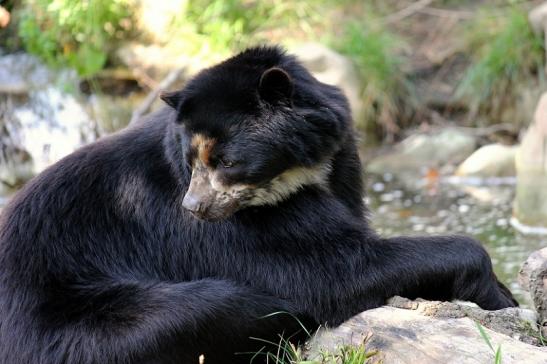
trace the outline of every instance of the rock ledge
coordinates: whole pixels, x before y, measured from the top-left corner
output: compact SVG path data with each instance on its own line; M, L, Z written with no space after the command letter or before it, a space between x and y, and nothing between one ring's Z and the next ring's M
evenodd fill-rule
M495 350L500 347L504 364L518 363L537 364L547 364L547 347L540 347L533 345L539 343L536 321L536 314L530 310L512 308L496 311L484 311L476 306L465 303L433 302L420 300L412 301L399 297L395 297L390 301L390 305L367 311L355 316L337 328L320 330L309 344L308 358L317 358L322 350L335 351L337 346L349 344L358 345L362 343L364 337L371 337L367 342L367 348L380 351L378 355L374 356L373 363L408 364L419 363L423 364L446 363L494 363L494 353L482 337L477 326L477 321L483 326Z

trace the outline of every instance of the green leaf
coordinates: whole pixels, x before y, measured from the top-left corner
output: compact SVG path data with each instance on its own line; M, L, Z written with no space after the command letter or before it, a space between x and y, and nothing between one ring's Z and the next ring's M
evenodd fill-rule
M477 326L481 336L493 352L494 352L494 349L492 345L489 337L484 329L484 328L478 321L475 322Z
M501 349L501 345L499 345L495 355L495 364L501 364L502 362L502 356Z

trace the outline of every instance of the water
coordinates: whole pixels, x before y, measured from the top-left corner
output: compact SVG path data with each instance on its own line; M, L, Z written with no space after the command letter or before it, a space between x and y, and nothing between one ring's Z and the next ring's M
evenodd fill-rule
M409 187L389 175L384 176L369 176L367 185L368 201L371 212L371 224L384 236L403 235L466 234L480 240L491 255L495 271L501 281L509 287L523 307L531 307L532 303L528 293L522 290L517 281L518 273L522 264L533 251L547 246L547 236L535 235L524 235L516 231L510 224L515 186L511 184L504 184L493 186L469 186L442 181L417 187Z

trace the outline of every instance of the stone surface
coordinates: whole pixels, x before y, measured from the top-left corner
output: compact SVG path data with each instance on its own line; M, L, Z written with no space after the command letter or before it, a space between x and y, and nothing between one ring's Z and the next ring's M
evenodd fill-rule
M36 58L27 54L22 53L18 54L11 54L0 56L0 93L21 95L26 94L35 89L43 87L52 81L52 75L44 65L39 62Z
M517 183L517 187L514 211L515 218L522 224L530 226L547 226L547 92L541 98L536 109L533 122L527 131L516 154Z
M51 71L36 58L25 53L3 55L0 59L0 146L0 195L8 194L20 186L48 165L82 145L73 141L81 138L81 129L72 128L83 118L89 124L84 111L73 97L50 85L60 81L68 82L74 73Z
M482 147L477 150L471 155L460 165L456 171L456 175L464 177L507 177L516 175L515 162L515 157L518 146L508 146L500 144L491 144Z
M544 34L547 26L547 1L533 8L530 12L528 16L530 24L535 32Z
M363 104L360 97L362 88L359 78L354 66L350 60L342 55L318 43L305 43L291 49L290 52L295 55L299 60L319 81L336 86L342 89L349 101L355 121L358 124L363 115Z
M19 140L19 147L27 152L32 157L33 167L33 173L38 173L53 163L96 138L93 122L82 105L75 96L65 93L52 85L42 90L34 92L30 96L27 102L16 106L13 112L14 117L17 122L14 132Z
M439 169L448 164L454 165L460 163L474 151L476 146L476 141L473 136L456 128L445 128L439 131L430 133L420 133L412 135L394 146L390 152L379 156L370 161L366 167L369 172L380 174L387 173L391 173L397 175L404 175L408 174L419 175L423 175L427 170L432 168Z
M170 73L174 69L184 68L186 75L193 74L206 65L202 64L199 59L190 57L176 47L156 45L158 44L147 45L133 42L124 45L118 48L116 55L123 65L129 68L133 73L134 77L143 84L154 88L154 82L159 82Z
M77 96L66 92L56 85L75 85L74 73L52 71L32 57L25 55L9 55L0 59L1 64L7 58L12 60L5 63L9 68L13 80L20 78L21 83L15 91L15 83L10 86L10 90L0 94L0 145L4 146L0 150L0 194L9 193L12 188L18 187L30 178L61 158L69 154L79 147L95 139L95 126ZM0 73L5 71L0 64Z
M364 337L370 336L365 346L370 350L378 350L379 354L374 357L373 363L381 362L392 364L427 364L450 363L459 364L474 363L478 364L493 363L495 354L482 337L475 321L481 322L495 351L501 345L502 363L507 364L547 364L547 348L534 346L521 341L534 338L526 336L526 328L519 331L518 327L528 327L531 318L528 311L514 308L497 311L484 311L478 308L456 303L419 301L409 301L398 297L395 307L387 306L363 312L334 329L320 331L309 344L310 349L308 353L310 359L316 358L321 350L334 351L336 346L349 344L360 345ZM506 335L494 330L500 330L512 335Z
M543 335L547 337L547 248L544 248L531 254L522 267L519 273L519 283L526 291L530 292L535 307L539 315L539 320L542 325Z

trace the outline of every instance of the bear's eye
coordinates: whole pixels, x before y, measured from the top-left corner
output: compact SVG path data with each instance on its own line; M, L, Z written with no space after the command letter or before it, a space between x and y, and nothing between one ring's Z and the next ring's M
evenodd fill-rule
M225 168L230 168L234 166L235 164L235 162L224 157L220 157L219 160L220 164Z

